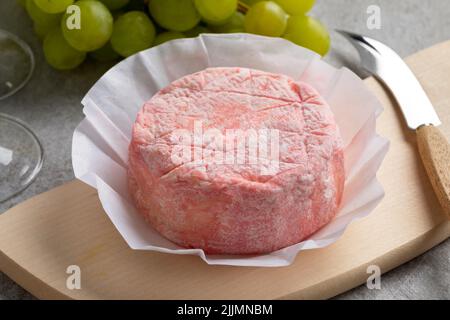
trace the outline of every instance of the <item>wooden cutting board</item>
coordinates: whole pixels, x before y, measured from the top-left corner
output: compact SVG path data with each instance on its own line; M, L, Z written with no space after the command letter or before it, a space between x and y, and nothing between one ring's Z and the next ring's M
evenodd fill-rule
M385 198L375 211L366 218L353 223L338 242L324 249L301 252L292 266L280 268L261 268L210 266L197 257L131 250L118 233L102 209L95 190L78 181L74 181L24 202L0 216L0 270L39 298L112 299L236 299L328 298L366 282L368 265L376 264L385 272L415 257L446 239L450 236L450 223L438 204L417 153L415 134L406 130L403 120L393 100L374 79L367 79L366 84L379 98L385 109L378 122L378 132L391 140L391 147L378 176L386 192ZM443 123L442 130L450 140L450 42L445 42L406 59L430 96ZM67 267L77 265L81 270L81 290L70 290L66 287Z

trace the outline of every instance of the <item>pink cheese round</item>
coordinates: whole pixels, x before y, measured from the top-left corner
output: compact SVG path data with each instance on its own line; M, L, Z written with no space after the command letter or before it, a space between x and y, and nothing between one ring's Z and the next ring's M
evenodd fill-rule
M134 125L129 152L129 190L135 205L151 226L172 242L187 248L200 248L210 254L258 254L271 252L301 242L327 224L337 213L342 196L345 176L342 143L339 131L330 108L313 88L283 75L242 68L210 68L177 80L159 92L143 106ZM270 138L259 140L257 152L250 151L252 132ZM203 131L222 135L223 140L199 134L199 124ZM191 139L180 139L180 133L192 133ZM238 139L243 137L245 142L239 146Z

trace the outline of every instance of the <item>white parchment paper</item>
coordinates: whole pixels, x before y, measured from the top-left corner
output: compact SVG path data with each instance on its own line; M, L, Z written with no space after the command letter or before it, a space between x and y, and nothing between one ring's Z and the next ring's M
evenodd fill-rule
M110 70L96 83L83 100L85 118L74 132L72 151L73 166L76 177L97 189L102 206L121 235L132 249L157 251L173 254L197 255L210 265L218 265L279 267L290 265L300 251L324 247L336 241L351 222L369 214L382 199L384 192L376 177L376 173L388 149L389 141L376 134L376 119L383 109L375 97L355 74L344 68L338 70L322 61L319 56L310 51L279 38L269 38L246 34L230 34L226 35L204 35L197 38L175 40L137 54L123 61ZM283 74L310 84L325 98L333 110L345 144L346 181L342 205L336 218L305 241L265 255L243 256L207 255L200 249L184 249L164 238L149 226L137 212L128 196L126 173L128 153L132 127L139 109L159 90L180 77L211 67L245 67Z

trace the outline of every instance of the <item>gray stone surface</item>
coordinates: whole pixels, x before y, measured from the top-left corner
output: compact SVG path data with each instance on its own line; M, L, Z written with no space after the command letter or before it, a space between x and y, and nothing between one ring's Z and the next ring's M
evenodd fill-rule
M39 42L33 34L32 25L21 7L13 0L0 1L0 27L14 33L29 43L36 55L36 70L29 84L15 95L6 100L0 102L0 111L17 117L29 123L42 140L47 155L42 172L37 179L28 189L12 200L0 204L0 213L22 201L73 179L70 154L72 132L82 118L81 98L93 84L110 66L102 64L87 63L75 71L69 72L56 72L46 65ZM404 0L400 1L380 0L319 0L313 14L321 19L330 29L335 28L347 29L370 35L386 43L405 56L450 38L450 7L445 0ZM450 299L450 240L442 244L423 255L383 276L381 290L369 290L364 286L359 287L337 297L337 299ZM326 59L334 65L353 65L357 55L345 41L333 32L333 49ZM33 297L0 272L0 299L29 299ZM367 8L371 4L379 5L382 11L382 30L368 30L366 26Z

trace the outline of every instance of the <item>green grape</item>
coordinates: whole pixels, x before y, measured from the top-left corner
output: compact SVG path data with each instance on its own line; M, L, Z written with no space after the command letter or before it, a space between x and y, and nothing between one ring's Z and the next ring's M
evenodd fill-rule
M153 0L149 2L149 10L152 16L160 26L169 30L183 32L193 28L198 24L201 18L194 5L193 0Z
M44 54L48 63L53 67L60 70L66 70L73 69L80 65L84 61L86 57L86 53L77 50L70 46L65 39L63 35L61 30L58 28L49 33L45 38L43 45Z
M246 32L253 33L268 36L278 37L284 34L287 24L288 16L284 10L276 3L272 1L261 1L252 6L247 13L244 24Z
M129 0L98 0L104 3L110 10L116 10L125 6L131 1Z
M61 13L65 11L67 7L73 4L74 0L34 0L35 4L43 11L45 12L54 14L55 13Z
M53 30L57 28L59 28L59 24L60 24L59 20L54 21L52 20L48 20L44 22L34 22L33 24L33 28L35 33L39 38L39 39L43 40L48 33Z
M205 33L209 33L211 32L207 27L200 25L198 25L193 28L183 33L187 36L186 37L190 38L199 36L201 34Z
M317 20L311 17L307 16L291 16L288 21L288 25L284 37L298 45L305 47L314 51L318 53L323 56L329 51L330 45L330 37L328 32L326 28Z
M41 24L52 24L56 23L59 24L61 20L62 15L60 14L50 14L43 11L35 4L34 0L27 0L26 4L26 8L27 12L32 20L36 23Z
M183 38L185 38L185 36L183 33L179 32L171 31L166 31L168 32L164 32L157 35L153 43L153 46L156 46L171 40Z
M111 42L109 42L101 48L96 50L96 51L91 52L89 55L95 59L95 60L103 62L108 62L118 60L120 57L120 55L114 51L112 47Z
M245 32L244 21L245 23L245 15L240 12L235 11L234 13L226 24L219 26L210 26L210 28L213 32L218 33L236 33Z
M258 2L264 1L262 0L241 0L243 3L249 5L247 6L251 6Z
M155 37L155 28L151 20L144 12L138 11L130 11L120 16L114 23L114 30L111 39L111 43L114 50L122 56L127 57L141 51L151 47Z
M109 40L111 36L113 28L113 18L110 12L105 5L98 1L92 0L82 0L75 3L80 9L80 28L73 28L69 29L71 21L73 21L73 14L66 13L63 18L61 23L64 36L67 41L71 46L80 51L94 51L104 46Z
M46 19L40 18L42 19L37 19L37 21L33 21L33 28L35 33L41 41L42 40L43 40L47 34L51 31L60 27L60 23L62 15L63 14L50 14L51 18Z
M311 10L315 3L315 0L272 0L278 3L288 14L293 15L302 15L306 13L310 10Z
M212 25L220 25L226 23L227 21L233 14L237 9L237 0L217 0L213 1L207 0L195 0L195 5L198 11L205 22Z

